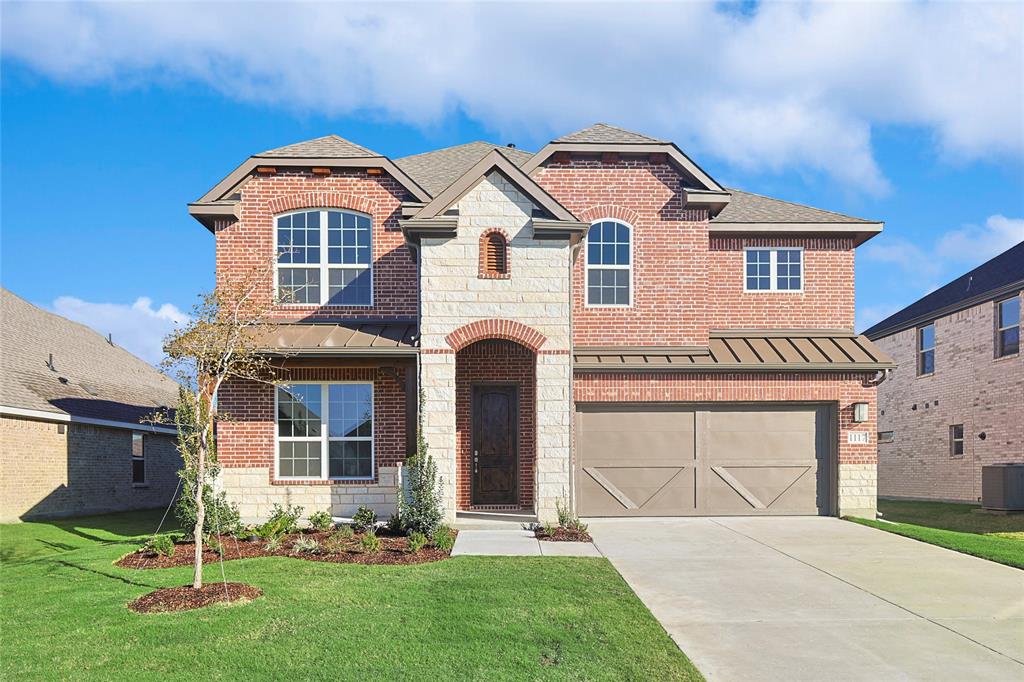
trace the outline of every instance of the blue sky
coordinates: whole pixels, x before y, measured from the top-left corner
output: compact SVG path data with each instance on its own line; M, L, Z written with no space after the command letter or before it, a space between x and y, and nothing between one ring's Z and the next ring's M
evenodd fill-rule
M659 25L669 23L680 44L656 47L624 40L604 46L616 56L578 54L573 42L556 32L530 39L556 41L540 61L532 44L508 47L499 57L487 51L493 23L537 31L539 6L446 7L434 14L417 7L314 5L279 16L250 16L230 42L216 32L195 36L197 6L23 5L4 3L0 172L0 267L3 286L35 303L114 334L125 346L153 361L160 336L213 282L213 238L184 209L252 152L334 132L393 157L478 139L536 149L553 137L599 120L674 140L718 180L730 186L886 222L885 233L857 251L858 327L872 323L1024 238L1024 57L1020 6L996 5L982 27L952 11L958 6L908 5L858 8L806 5L783 10L748 3L741 12L691 4L626 10L603 4L588 21L629 36L637 12ZM427 38L439 12L446 27L477 30L472 39L452 38L441 56ZM915 42L919 27L966 46L929 61L930 41ZM843 41L852 23L879 30L868 48ZM882 28L896 19L912 25L905 36ZM379 35L371 44L351 36L353 27ZM698 95L724 79L728 86L713 96ZM914 69L893 69L896 60L918 62Z

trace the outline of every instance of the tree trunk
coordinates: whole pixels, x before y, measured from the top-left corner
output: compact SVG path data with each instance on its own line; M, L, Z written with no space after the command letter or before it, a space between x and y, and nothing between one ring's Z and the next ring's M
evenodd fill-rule
M203 530L205 518L204 495L205 479L206 447L205 437L201 437L198 449L198 460L196 466L195 500L196 508L196 524L194 528L194 534L195 552L193 589L202 589L203 547Z

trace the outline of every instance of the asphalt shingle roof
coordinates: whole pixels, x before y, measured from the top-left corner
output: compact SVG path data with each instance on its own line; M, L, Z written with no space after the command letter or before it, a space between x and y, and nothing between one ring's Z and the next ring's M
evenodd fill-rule
M554 140L555 143L584 143L607 144L664 144L665 141L654 138L638 133L602 123L598 123L584 129L566 135Z
M934 313L948 314L958 309L960 303L965 307L983 301L985 296L1005 289L1017 283L1024 287L1024 241L1006 251L876 324L863 333L871 339L877 339L925 321Z
M436 196L464 174L492 150L497 149L516 165L520 167L534 155L530 152L482 141L475 141L464 144L396 159L394 163L430 194Z
M875 222L764 196L730 188L731 202L711 221L722 223L871 223Z
M333 134L268 150L257 154L258 157L287 158L361 158L380 157L380 154Z
M5 289L0 290L0 405L10 407L107 420L136 423L160 406L172 407L177 403L178 385L155 368L87 327L36 307ZM46 365L52 352L54 370Z

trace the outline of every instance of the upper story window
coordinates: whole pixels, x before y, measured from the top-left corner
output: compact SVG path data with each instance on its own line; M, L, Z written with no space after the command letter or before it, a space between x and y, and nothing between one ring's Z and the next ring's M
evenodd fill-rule
M632 228L625 223L615 220L603 220L593 224L587 233L586 279L586 302L588 306L631 306L632 275L631 268L632 257L631 238Z
M369 216L353 212L337 210L310 210L281 215L276 218L277 276L277 295L284 304L360 306L372 306L371 220Z
M301 479L373 479L374 435L373 383L304 383L278 387L276 396L277 448L277 477Z
M481 239L480 266L480 276L484 278L507 278L510 273L508 247L507 240L501 232L494 230L484 234Z
M926 375L934 373L935 369L935 325L932 323L917 329L918 344L918 354L917 371L918 375Z
M788 291L797 292L802 291L803 277L802 278L803 250L799 248L791 248L779 249L758 247L745 249L745 291Z
M1020 343L1020 323L1021 319L1020 296L1015 296L997 303L996 330L996 357L1001 357L1018 354Z

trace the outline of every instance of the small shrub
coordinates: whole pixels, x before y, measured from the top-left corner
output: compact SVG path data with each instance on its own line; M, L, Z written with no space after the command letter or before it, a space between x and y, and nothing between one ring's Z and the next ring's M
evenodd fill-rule
M274 552L280 549L283 541L283 536L275 536L267 539L265 546L265 550L269 552Z
M335 554L346 551L353 538L353 533L351 527L347 526L342 526L324 540L323 547L326 552Z
M430 454L423 434L422 421L424 395L421 390L419 398L421 420L418 426L416 436L416 451L413 456L407 459L403 468L404 485L398 491L399 513L406 528L422 532L432 537L444 518L442 499L442 479L438 476L436 463Z
M450 528L443 524L438 526L431 539L434 546L439 550L448 553L454 548L455 539Z
M243 540L255 535L255 530L252 526L248 526L241 523L229 533L231 536L237 539Z
M271 519L255 528L254 532L256 536L264 540L281 540L287 533L287 520L283 518Z
M386 524L387 531L395 535L401 534L404 530L404 524L399 514L395 513L390 516Z
M558 520L558 524L561 528L579 533L586 533L588 528L586 524L583 524L575 513L571 511L567 502L563 503L562 500L556 500L556 509ZM546 523L545 531L548 535L552 535L548 530Z
M294 506L290 504L283 507L275 503L272 508L268 522L279 522L284 526L283 534L290 534L295 533L298 529L298 521L302 514L304 508L301 506Z
M370 554L375 554L381 550L381 546L382 544L380 539L374 532L366 532L362 537L360 541L360 546L363 552Z
M220 556L223 556L224 552L224 548L222 543L218 536L211 534L204 538L204 547Z
M422 549L427 543L428 539L426 535L419 531L412 531L408 537L407 544L409 553L414 554Z
M304 554L316 554L320 553L321 549L320 543L316 538L310 537L300 537L293 543L292 548L295 553Z
M309 521L312 527L315 531L324 532L329 531L333 526L333 520L331 514L327 511L319 511L309 516Z
M376 514L372 509L361 505L353 517L353 524L358 531L365 531L375 527L377 520Z
M144 546L147 553L159 555L160 556L173 557L175 552L175 545L173 539L167 535L156 535L147 541Z
M207 535L212 532L233 533L241 525L239 512L237 504L228 501L224 490L215 496L212 487L208 482L203 488L203 497L205 509L204 522L202 532ZM183 482L182 492L175 503L174 514L181 528L192 529L196 526L195 492L194 472L183 470L179 472Z

